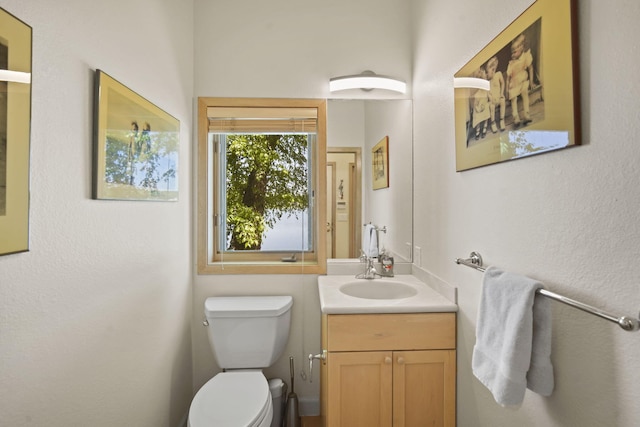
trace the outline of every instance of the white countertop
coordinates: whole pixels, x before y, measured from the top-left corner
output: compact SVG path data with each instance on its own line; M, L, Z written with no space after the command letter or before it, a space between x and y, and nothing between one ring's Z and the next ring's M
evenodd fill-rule
M367 279L357 279L352 275L327 275L318 277L318 284L321 308L322 313L333 314L378 313L440 312L456 312L458 308L456 304L450 301L432 288L412 275L397 275L393 278ZM340 287L348 283L362 282L365 287L367 282L371 283L377 281L386 281L399 282L410 286L416 290L416 294L405 298L395 299L372 299L349 296L340 291Z

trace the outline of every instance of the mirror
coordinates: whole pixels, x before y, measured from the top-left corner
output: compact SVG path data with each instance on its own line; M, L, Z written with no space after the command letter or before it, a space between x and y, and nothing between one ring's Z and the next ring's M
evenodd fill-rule
M359 258L363 224L371 223L388 231L379 233L379 246L392 253L396 262L411 262L413 213L412 205L413 183L413 167L412 100L354 100L330 99L327 107L327 258ZM387 162L381 163L371 150L386 137L388 137L387 168L388 187L373 190L374 165L377 174L387 166Z
M0 255L29 251L29 182L30 170L29 155L31 124L31 110L32 28L0 7L0 237Z

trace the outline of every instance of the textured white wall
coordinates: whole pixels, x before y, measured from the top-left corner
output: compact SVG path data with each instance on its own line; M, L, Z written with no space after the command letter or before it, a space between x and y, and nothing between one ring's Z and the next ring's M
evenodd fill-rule
M347 2L339 0L314 1L284 0L240 2L233 0L195 0L196 9L195 44L195 80L196 96L277 97L327 98L329 78L360 73L365 70L406 79L410 91L411 42L408 21L409 1L369 0L351 0ZM370 97L390 94L390 98L407 97L386 91L371 91ZM330 96L352 98L354 91L343 91ZM357 97L362 97L363 91L356 90Z
M195 96L328 98L328 78L342 75L355 74L367 69L383 74L411 80L411 36L409 22L409 2L381 0L321 1L276 0L268 2L255 1L250 4L229 0L195 0ZM294 355L298 372L309 369L306 354L320 352L320 314L316 276L302 275L270 276L242 276L212 275L194 277L194 389L198 388L218 371L213 359L204 328L201 327L204 300L207 296L222 294L286 294L294 296L291 334L285 354L266 374L289 380L288 355ZM318 397L318 376L314 371L314 380L312 384L297 375L295 385L299 398Z
M432 273L459 288L458 369L458 426L637 426L640 415L637 392L640 381L640 342L638 333L628 333L613 324L555 302L554 306L553 359L556 375L556 390L550 399L527 392L523 406L517 411L503 410L470 372L472 348L475 342L475 325L482 274L453 263L455 257L466 257L473 249L481 252L487 263L542 280L552 290L620 314L637 315L640 307L640 265L637 260L640 231L637 215L640 208L640 174L637 167L639 122L638 110L640 57L638 48L640 4L634 0L607 1L579 0L583 146L460 173L455 172L452 75L527 7L531 1L461 0L453 7L445 0L415 1L414 21L416 30L414 60L415 162L424 166L415 169L415 244L423 247L422 265Z
M0 426L149 426L179 426L188 409L192 384L190 332L191 308L190 228L191 212L190 150L193 83L193 3L175 0L112 0L107 2L24 0L0 0L1 6L33 26L33 76L31 158L30 252L0 257ZM153 203L91 200L93 72L98 67L181 120L180 201L175 203Z

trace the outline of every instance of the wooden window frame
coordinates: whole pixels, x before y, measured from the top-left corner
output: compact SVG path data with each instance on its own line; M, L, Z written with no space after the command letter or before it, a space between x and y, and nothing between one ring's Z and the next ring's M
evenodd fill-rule
M197 213L197 274L326 274L326 240L322 232L326 221L326 136L326 99L234 98L199 97L198 102L197 147L197 195L195 204ZM309 258L295 262L281 262L281 256L266 252L262 254L255 252L244 254L234 254L221 260L215 259L215 240L214 214L216 210L215 193L218 180L213 162L209 140L209 132L210 122L208 113L218 108L230 109L235 107L250 108L282 108L290 114L288 109L313 109L317 111L315 162L312 181L315 185L313 238L314 246Z

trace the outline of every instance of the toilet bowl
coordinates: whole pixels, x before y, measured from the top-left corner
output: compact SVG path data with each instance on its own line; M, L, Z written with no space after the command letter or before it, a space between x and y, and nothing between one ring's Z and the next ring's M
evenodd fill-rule
M292 296L274 296L252 297L210 297L205 300L205 324L215 360L224 371L215 376L202 386L193 399L189 412L188 427L271 427L274 412L273 403L268 382L261 369L271 366L281 355L287 343L290 325L290 313L293 302Z
M197 393L192 402L189 413L189 427L270 427L273 414L272 401L267 381L261 371L233 371L218 374L206 383Z

